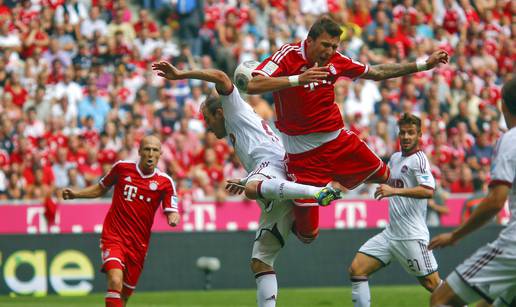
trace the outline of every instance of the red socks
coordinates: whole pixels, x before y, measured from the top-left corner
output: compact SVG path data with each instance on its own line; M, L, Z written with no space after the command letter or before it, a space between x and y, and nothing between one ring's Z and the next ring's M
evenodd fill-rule
M105 300L105 306L108 307L123 307L123 300L122 302L120 291L109 289L108 289L106 293Z

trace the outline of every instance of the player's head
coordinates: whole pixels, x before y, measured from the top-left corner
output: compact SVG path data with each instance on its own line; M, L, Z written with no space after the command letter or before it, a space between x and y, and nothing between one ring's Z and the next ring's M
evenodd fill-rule
M516 117L516 77L513 76L510 80L505 83L502 89L502 101L503 99L502 108L503 114L508 127L511 128L515 125Z
M212 94L201 104L201 111L203 115L205 122L207 126L207 130L213 132L217 138L221 139L225 137L227 134L225 126L225 121L224 112L221 103L220 98L216 95Z
M143 138L140 143L139 150L139 154L140 158L139 167L143 172L148 173L152 173L156 167L158 162L161 155L161 143L158 137L152 135L148 135Z
M306 41L307 45L307 56L309 61L318 63L321 66L326 65L329 60L336 52L339 44L342 31L339 25L329 17L323 16L316 21L309 30L308 36Z
M403 153L410 153L418 149L419 141L422 134L421 129L421 120L416 116L408 113L404 113L398 121L399 132L398 137L399 135L400 146Z

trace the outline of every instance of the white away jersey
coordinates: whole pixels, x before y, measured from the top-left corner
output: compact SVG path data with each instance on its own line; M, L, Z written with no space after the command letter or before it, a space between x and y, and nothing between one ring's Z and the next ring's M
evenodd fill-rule
M429 234L426 222L426 216L428 200L397 196L393 196L389 198L389 224L385 231L386 235L391 239L396 240L412 240L419 239L429 241ZM435 189L435 181L431 173L430 166L426 156L421 150L408 156L403 156L401 152L397 152L393 154L388 164L391 171L391 176L389 180L389 185L398 188L412 188L421 185L431 189Z
M491 179L490 186L498 184L504 184L510 186L511 190L508 198L511 215L509 222L504 230L500 234L500 238L503 240L516 243L516 185L514 184L516 177L516 127L514 127L500 137L496 145L493 155L491 170Z
M234 146L236 153L240 159L245 169L249 172L256 168L257 165L264 161L283 161L285 155L285 151L279 138L268 125L268 123L255 113L251 106L242 99L236 87L234 85L230 95L221 95L221 101L224 112L226 129L230 143Z

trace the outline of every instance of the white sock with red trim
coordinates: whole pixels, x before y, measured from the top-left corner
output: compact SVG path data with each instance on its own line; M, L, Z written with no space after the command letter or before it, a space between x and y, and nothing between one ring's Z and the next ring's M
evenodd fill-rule
M321 187L316 187L308 185L300 184L284 180L274 179L269 179L261 182L258 186L258 193L262 198L271 200L302 199L314 199L314 195L322 189Z
M121 294L120 291L111 289L108 289L105 296L105 307L123 307L123 302L121 298Z
M255 275L257 287L257 299L258 307L276 307L276 302L278 289L277 284L276 275L274 271L269 271L265 272L262 272Z
M370 292L368 282L368 278L360 276L360 277L351 277L352 285L352 301L354 307L370 307Z

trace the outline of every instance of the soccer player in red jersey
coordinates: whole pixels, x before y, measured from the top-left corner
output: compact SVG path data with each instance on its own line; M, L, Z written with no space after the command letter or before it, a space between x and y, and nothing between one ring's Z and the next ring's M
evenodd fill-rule
M105 307L123 307L135 288L143 267L144 261L148 246L155 213L160 203L166 215L170 226L174 227L179 223L178 201L173 180L166 174L156 168L161 152L161 145L158 138L150 135L143 138L140 144L139 151L140 158L138 162L126 161L119 161L115 163L109 173L102 178L99 183L80 190L63 189L63 199L88 198L94 198L102 196L113 186L115 187L111 206L104 221L100 245L103 264L102 269L107 275L108 288L105 299Z
M337 51L341 29L334 21L327 17L322 17L313 24L305 41L284 45L256 68L248 85L248 94L257 94L272 91L274 98L277 117L276 125L280 131L287 154L287 171L291 180L308 185L323 186L334 180L351 190L363 182L385 182L389 176L389 169L369 147L352 132L345 130L342 116L334 100L334 83L341 77L381 80L402 76L424 70L432 69L440 63L448 63L448 54L441 50L434 52L427 60L413 63L385 64L370 66L349 58ZM296 236L308 243L318 236L318 207L305 205L294 207Z

